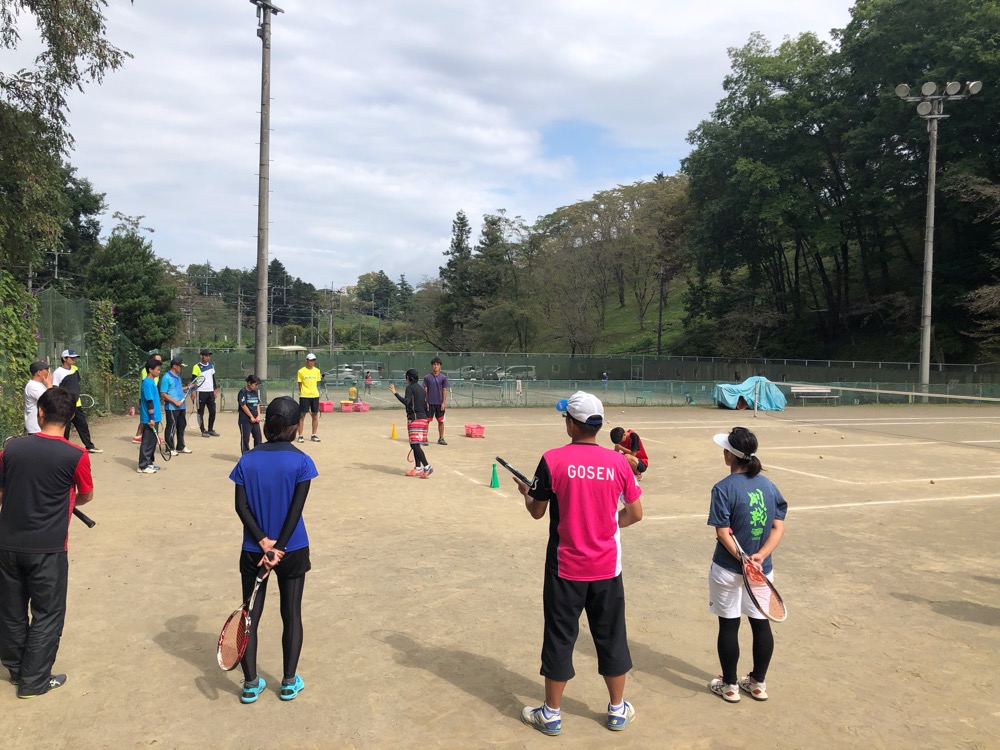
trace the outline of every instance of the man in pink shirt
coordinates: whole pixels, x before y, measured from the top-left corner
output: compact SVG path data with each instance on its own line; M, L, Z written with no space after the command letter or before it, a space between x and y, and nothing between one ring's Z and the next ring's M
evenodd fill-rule
M581 614L585 609L598 657L598 671L604 678L610 695L606 726L613 731L623 730L634 717L634 707L623 698L626 674L632 666L626 635L620 536L620 529L642 520L641 493L625 456L597 444L597 435L604 422L604 408L599 398L580 390L569 399L558 402L557 409L563 413L570 444L544 452L530 487L515 478L529 514L540 520L548 509L550 521L543 590L544 631L540 673L545 677L545 702L538 708L524 707L521 721L547 735L561 734L561 698L568 681L575 675L572 658Z

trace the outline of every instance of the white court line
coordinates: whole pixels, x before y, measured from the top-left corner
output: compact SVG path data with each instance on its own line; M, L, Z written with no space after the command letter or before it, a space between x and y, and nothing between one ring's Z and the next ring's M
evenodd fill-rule
M885 505L898 505L916 503L939 502L949 502L965 500L993 499L1000 498L1000 494L982 494L978 495L966 495L930 498L910 498L906 499L840 503L810 506L802 506L794 505L791 510L794 513L815 510L833 510L851 507L880 506ZM644 515L642 520L659 521L698 519L703 520L707 519L707 513L664 516L654 516Z
M864 420L858 419L801 421L775 418L772 424L781 424L790 427L798 425L804 427L854 427L869 426L873 427L906 425L911 426L930 426L982 424L983 421L1000 424L1000 417L968 417L966 418L943 418L930 420L923 418L883 420L871 419ZM638 420L629 420L629 424L636 429L649 430L697 430L706 429L725 430L720 425L730 423L734 420L717 420L702 422L645 422ZM495 428L546 427L554 424L551 420L539 423L505 422L489 422L488 427Z
M911 478L874 481L867 481L851 480L839 478L787 468L768 463L767 469L776 469L817 479L845 484L865 486L878 485L886 485L904 483L927 483L933 480L935 482L973 480L985 480L1000 479L1000 475L963 475L952 477Z
M479 486L489 488L488 484L472 478L466 476L459 471L454 469L451 469L452 472L458 475ZM498 494L505 499L509 496L503 492L498 490Z

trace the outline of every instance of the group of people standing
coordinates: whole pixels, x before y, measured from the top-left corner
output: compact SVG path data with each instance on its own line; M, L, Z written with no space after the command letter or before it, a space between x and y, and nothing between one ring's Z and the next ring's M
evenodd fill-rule
M74 408L69 420L64 426L64 438L68 440L71 426L76 428L82 443L89 453L102 453L103 451L95 446L91 438L88 422L81 403L81 389L80 371L76 364L79 355L74 350L68 349L61 353L61 366L51 373L49 363L44 360L36 361L29 366L30 378L24 387L24 430L27 435L41 433L37 410L40 397L51 387L61 387L70 395Z
M604 406L596 396L580 391L556 405L564 417L570 444L544 452L530 485L514 477L529 514L537 520L549 514L549 533L543 581L542 603L544 623L540 673L544 678L544 703L522 709L521 721L546 735L556 735L562 732L561 701L568 682L575 674L572 659L582 613L586 612L598 659L598 671L604 679L609 697L605 726L612 731L624 730L635 717L635 707L624 698L626 674L633 667L626 633L625 600L620 530L642 520L641 490L638 485L641 441L632 441L621 427L613 430L614 451L598 446L597 435L604 423ZM730 474L712 488L708 525L714 528L716 541L709 574L709 610L718 617L717 647L722 674L710 681L707 688L728 702L739 702L741 691L760 702L768 698L765 678L775 646L769 622L742 588L742 569L734 537L764 575L773 580L771 555L783 536L787 504L775 485L762 476L756 435L738 426L729 433L714 436ZM741 615L748 616L753 634L753 668L742 678L738 672L739 648L738 633Z
M162 371L162 356L156 353L148 359L141 373L139 415L139 426L132 441L140 445L137 472L143 474L153 474L161 469L155 463L155 454L158 443L164 443L173 456L194 452L186 445L186 398L189 393L193 404L197 398L197 416L202 438L221 437L215 428L218 387L215 378L215 368L211 360L212 352L207 349L201 349L198 361L192 368L188 384L184 384L183 370L185 366L182 356L172 358L166 371ZM162 436L158 427L164 425ZM204 417L207 410L207 423Z
M436 420L438 427L438 444L447 445L445 438L445 415L449 385L447 375L442 370L442 361L437 356L431 360L431 372L425 376L422 385L418 383L419 379L419 372L412 367L405 374L407 385L403 395L398 394L395 384L390 383L389 390L404 405L407 419L407 432L414 463L414 468L406 472L407 476L427 479L433 472L433 468L427 460L423 447L428 441L428 429L431 421Z

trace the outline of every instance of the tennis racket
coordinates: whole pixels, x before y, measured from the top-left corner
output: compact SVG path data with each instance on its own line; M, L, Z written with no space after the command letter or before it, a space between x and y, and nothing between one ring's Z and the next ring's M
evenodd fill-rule
M154 431L156 436L158 449L160 454L164 461L171 461L172 453L165 440L161 442L159 426Z
M92 528L97 524L89 517L78 508L74 508L73 513L77 518L87 525L88 528Z
M267 568L261 566L256 578L251 596L243 606L232 613L227 620L218 638L217 659L220 668L226 671L230 671L238 665L245 652L252 623L251 616L256 595L261 584L269 572ZM268 560L273 560L274 555L273 551L267 551Z
M740 545L732 529L728 529L738 551L742 568L745 588L751 600L758 610L770 620L776 622L783 622L787 616L787 611L782 598L774 586L757 565L750 560Z
M190 393L191 391L200 387L204 383L206 379L204 375L199 375L192 380L184 389L186 393Z
M530 487L532 485L532 481L525 476L500 457L496 456L496 461L509 471L522 482Z
M87 394L79 394L80 407L83 409L89 409L95 407L95 399L91 395Z

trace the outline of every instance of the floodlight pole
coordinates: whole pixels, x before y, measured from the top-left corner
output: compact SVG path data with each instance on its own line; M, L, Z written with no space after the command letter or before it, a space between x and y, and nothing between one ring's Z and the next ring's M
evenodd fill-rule
M910 87L903 83L895 88L896 95L907 102L918 102L917 111L919 116L926 120L929 136L929 145L923 275L919 375L920 391L926 395L930 389L930 363L932 320L933 248L934 237L938 126L938 121L948 117L944 112L944 101L960 101L979 92L982 87L981 82L966 82L964 89L959 82L949 82L940 93L936 83L928 82L923 84L920 96L910 96ZM920 400L925 403L929 400L926 396Z
M254 364L255 374L264 382L267 378L268 324L269 299L268 292L268 214L269 178L270 89L271 15L284 11L266 0L249 0L256 6L258 23L257 35L262 41L259 180L257 249L257 312L255 332L255 347Z

